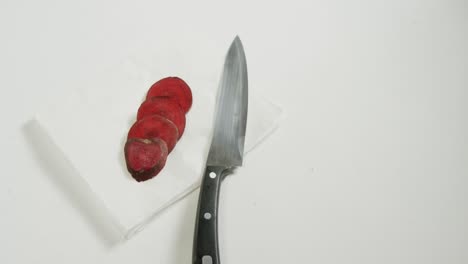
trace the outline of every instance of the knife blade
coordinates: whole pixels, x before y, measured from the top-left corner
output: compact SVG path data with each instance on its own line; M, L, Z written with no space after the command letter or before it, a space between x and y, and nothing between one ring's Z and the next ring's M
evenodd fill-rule
M223 71L218 90L212 140L200 189L195 228L192 264L220 264L217 223L218 217L218 202L221 183L224 176L233 172L236 167L242 166L243 158L248 105L248 81L246 60L243 46L240 38L236 36L229 48L225 59Z

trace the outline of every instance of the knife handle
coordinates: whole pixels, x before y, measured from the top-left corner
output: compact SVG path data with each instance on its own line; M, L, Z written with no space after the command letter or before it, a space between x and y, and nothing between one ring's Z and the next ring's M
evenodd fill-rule
M194 236L193 255L193 264L220 264L218 244L217 220L218 216L218 204L220 187L223 173L227 168L220 166L207 166L204 173L200 189Z

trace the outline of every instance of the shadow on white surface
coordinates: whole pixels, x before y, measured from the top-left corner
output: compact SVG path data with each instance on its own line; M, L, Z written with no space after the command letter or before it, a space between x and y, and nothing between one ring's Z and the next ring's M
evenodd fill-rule
M192 259L192 252L194 235L195 225L196 212L198 204L199 188L193 192L187 197L186 202L186 207L182 215L182 219L183 219L178 227L178 232L174 247L177 251L177 254L174 255L174 259L173 263L178 264L182 264L191 263Z
M27 142L28 142L34 155L48 178L58 189L62 191L64 198L68 200L72 206L79 212L83 219L94 231L103 244L109 248L121 241L123 237L122 229L110 214L104 205L100 201L77 171L66 157L48 135L37 121L33 119L27 122L23 127L23 132Z

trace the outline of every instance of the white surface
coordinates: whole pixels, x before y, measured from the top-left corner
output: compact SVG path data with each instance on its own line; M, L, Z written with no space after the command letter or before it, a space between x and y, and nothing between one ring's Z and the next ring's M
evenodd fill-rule
M44 102L58 100L57 93L69 91L76 80L83 81L95 72L117 64L123 57L163 48L172 59L186 61L194 76L206 76L216 82L226 47L236 34L241 35L248 57L250 84L286 109L286 119L268 141L250 154L245 163L250 165L225 181L221 201L221 248L223 263L468 263L468 257L468 108L468 12L466 1L304 1L274 2L234 1L229 3L196 1L185 3L170 1L155 2L79 1L3 1L0 5L0 71L0 114L3 119L1 153L3 181L0 187L1 263L190 263L196 199L196 192L162 214L143 232L127 243L109 247L96 232L87 215L73 205L74 196L62 190L61 184L37 158L25 136L24 125ZM185 43L190 43L198 53L184 52ZM169 65L160 66L171 75L178 69Z
M32 147L45 160L49 159L49 155L63 155L62 162L59 158L54 162L71 164L69 174L78 174L89 187L83 190L84 203L94 202L87 197L100 198L102 206L99 210L108 212L110 217L108 225L114 226L117 235L127 239L132 237L146 226L160 212L199 187L210 143L214 117L215 98L218 85L202 78L185 79L191 86L194 101L186 119L186 128L183 136L170 154L163 170L153 179L140 184L133 180L127 170L123 150L129 127L135 122L137 109L150 86L162 77L156 69L161 64L175 64L172 60L165 58L161 52L148 52L145 57L129 58L109 69L100 72L93 78L84 83L75 83L75 90L61 97L60 101L46 103L28 127L28 136L34 138ZM281 118L281 109L255 93L251 93L246 135L245 150L246 154L261 143L276 129ZM54 145L46 148L37 135L41 132L49 136ZM189 72L179 71L181 77L191 74ZM182 69L184 64L179 62Z

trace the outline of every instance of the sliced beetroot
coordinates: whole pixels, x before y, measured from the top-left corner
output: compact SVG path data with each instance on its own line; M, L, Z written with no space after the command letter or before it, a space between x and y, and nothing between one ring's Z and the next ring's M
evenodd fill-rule
M190 87L181 79L177 77L168 77L160 80L152 85L147 94L147 99L154 97L167 97L172 99L178 103L184 113L188 112L192 104L192 95Z
M152 115L144 118L136 122L130 129L128 133L128 138L137 138L144 139L159 138L165 141L169 153L171 152L177 142L179 135L178 130L174 123L166 118L159 115Z
M133 178L139 182L148 180L154 177L162 170L165 165L168 153L168 150L166 144L163 140L158 138L147 139L129 138L126 143L124 149L127 168Z
M149 116L156 114L164 117L171 121L175 124L178 129L180 139L184 131L186 122L185 115L178 104L169 98L165 97L154 97L149 99L142 103L138 110L137 121Z

